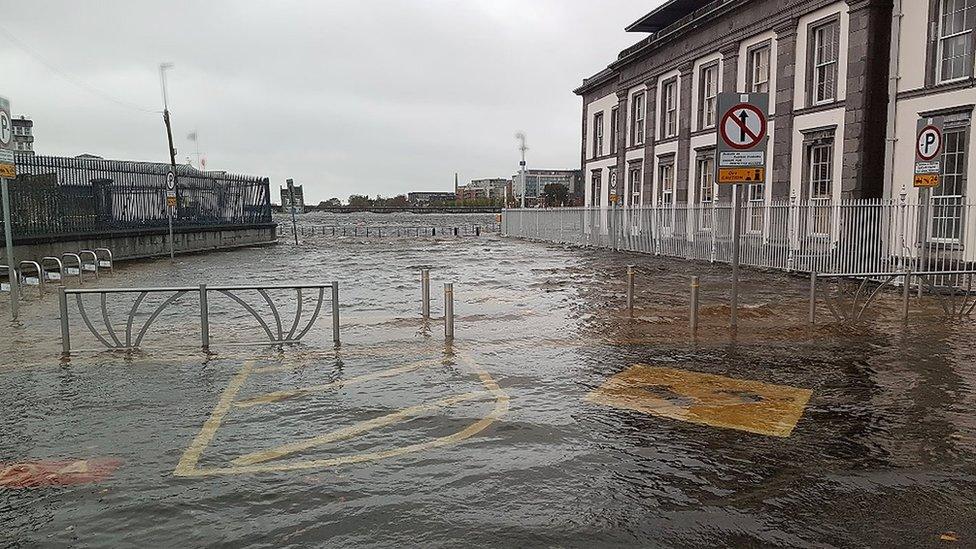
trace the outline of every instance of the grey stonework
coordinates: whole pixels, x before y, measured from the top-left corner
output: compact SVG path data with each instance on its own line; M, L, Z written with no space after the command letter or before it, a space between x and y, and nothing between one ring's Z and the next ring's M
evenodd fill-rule
M654 168L655 164L654 157L656 138L656 130L658 126L657 115L657 79L653 78L646 83L646 97L645 134L644 159L642 175L643 183L642 192L644 203L649 205L654 203L655 199L653 195Z
M692 85L695 77L693 63L688 63L679 68L681 76L679 83L679 115L678 126L679 130L678 149L675 161L675 202L684 203L688 201L690 181L689 177L690 137L692 125L692 120L696 118L694 108L697 101L693 100Z
M654 40L644 40L626 51L601 74L584 82L575 92L582 96L584 106L617 90L631 88L643 82L655 81L658 75L679 68L690 68L695 60L715 52L737 53L740 41L767 31L775 31L777 38L776 88L770 100L776 103L775 130L772 146L773 168L770 179L772 196L779 199L789 197L794 126L793 103L795 67L796 31L800 17L836 2L832 0L740 0L730 2L673 35ZM842 188L843 197L880 197L882 192L888 61L890 40L890 22L893 0L846 0L850 7L850 26L845 124L844 141ZM690 125L697 103L691 96L691 71L682 70L681 103L679 115L681 130L676 170L676 199L685 202L692 173L688 172ZM653 181L653 139L657 118L650 91L647 106L648 132L644 171L647 181ZM723 90L734 90L737 58L725 57ZM620 110L621 122L630 112Z
M623 195L625 184L627 171L626 162L626 147L628 135L629 105L627 89L617 90L618 102L618 125L617 129L619 134L617 144L617 190L618 194ZM625 197L621 196L621 200Z

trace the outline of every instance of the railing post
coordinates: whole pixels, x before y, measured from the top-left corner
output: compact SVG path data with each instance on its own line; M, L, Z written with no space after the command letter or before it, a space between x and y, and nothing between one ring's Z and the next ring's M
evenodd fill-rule
M201 336L202 348L205 352L209 350L209 344L210 340L209 331L209 308L207 290L207 284L200 284L199 292L200 310Z
M424 320L429 320L430 314L430 284L429 269L421 269L422 299L422 316Z
M454 337L454 324L453 289L453 283L444 283L444 299L445 339L448 341L453 341Z
M816 296L817 274L815 270L811 272L810 278L809 301L809 324L815 325L816 319Z
M627 286L626 303L629 317L633 317L634 311L634 299L635 277L634 265L627 265Z
M64 287L58 287L58 295L60 315L60 321L62 341L62 346L63 356L70 356L70 339L68 317L68 310L67 297Z
M698 327L699 299L700 276L693 276L691 283L690 312L690 329L693 336L697 335Z
M337 280L331 283L332 293L332 308L333 330L333 336L335 345L338 346L340 343L339 316L339 288Z

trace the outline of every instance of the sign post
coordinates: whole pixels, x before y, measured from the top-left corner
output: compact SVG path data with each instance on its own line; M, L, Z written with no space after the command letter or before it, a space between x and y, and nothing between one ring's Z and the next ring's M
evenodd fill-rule
M11 313L12 319L16 320L18 316L19 296L19 281L15 269L17 265L14 255L12 232L12 218L11 214L8 179L16 178L16 165L13 151L11 147L13 133L12 120L9 99L0 96L0 191L4 223L4 233L6 256L11 299Z
M295 208L294 181L289 178L286 182L289 193L290 208L293 227L293 234L296 247L299 243L297 229L297 222Z
M168 218L168 235L171 260L175 258L173 228L173 212L177 205L176 182L175 174L172 170L167 173L166 186L166 195Z
M932 118L920 118L917 122L917 128L915 148L916 155L914 169L913 186L919 189L919 203L923 209L920 213L921 219L926 220L922 223L920 239L918 243L919 250L918 261L922 261L924 243L928 240L929 222L932 214L931 189L939 186L941 182L943 138L943 126L944 120L941 116Z
M755 184L765 184L767 159L768 94L743 94L732 92L719 93L717 102L719 117L716 144L716 182L720 185L732 185L733 209L731 255L732 273L730 307L730 324L733 329L737 328L738 312L738 287L740 254L742 185Z

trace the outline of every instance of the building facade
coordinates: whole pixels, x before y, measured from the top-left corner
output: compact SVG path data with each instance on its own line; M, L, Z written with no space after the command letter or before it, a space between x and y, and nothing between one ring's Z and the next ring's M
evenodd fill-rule
M762 92L770 95L769 148L766 185L749 186L743 201L747 205L793 199L834 203L842 199L916 197L912 183L916 119L927 116L946 116L945 183L932 194L963 198L976 176L970 127L975 96L974 79L976 0L670 0L625 29L649 35L623 52L606 69L589 78L575 91L583 100L581 161L586 179L585 205L606 208L612 203L628 206L700 205L731 201L731 189L714 183L716 100L718 92Z
M423 206L429 205L434 203L455 201L456 197L456 193L450 192L410 192L407 194L408 200L411 204Z
M305 208L304 195L302 185L293 185L293 194L289 186L280 186L280 195L283 212L289 212L294 209L296 213L305 213Z
M545 186L549 184L557 184L565 186L572 197L583 190L581 170L555 170L527 169L525 173L525 192L526 198L534 201L544 194ZM514 174L511 179L512 189L516 198L520 199L522 191L519 179L519 174Z
M33 121L23 116L12 119L13 131L13 141L10 148L18 153L28 155L35 155L34 146Z
M494 200L503 200L508 192L508 196L511 196L511 187L512 181L504 178L487 178L483 179L476 179L472 180L464 187L468 190L480 190L481 198L488 198Z

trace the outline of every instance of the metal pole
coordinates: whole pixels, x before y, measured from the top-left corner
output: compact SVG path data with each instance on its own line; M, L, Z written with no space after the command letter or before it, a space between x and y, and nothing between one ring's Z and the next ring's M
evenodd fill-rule
M453 295L453 283L444 283L444 307L445 329L445 339L451 342L454 338L454 318Z
M6 258L8 265L8 275L10 287L11 309L11 315L13 320L18 319L19 305L19 283L18 276L15 269L17 264L14 258L14 253L12 233L12 218L10 205L9 188L9 181L5 178L0 178L0 194L2 194L2 206L4 218L4 233L6 253Z
M166 129L169 149L169 153L173 174L178 188L178 182L175 159L176 151L173 145L170 117L168 109L168 103L165 71L173 66L171 63L162 63L160 66L160 73L164 107L163 117ZM168 231L170 254L171 260L175 258L174 242L172 218L173 218L173 209L167 205L168 219Z
M331 283L332 291L332 306L333 328L334 342L337 347L340 343L339 322L339 288L337 280Z
M690 328L693 335L697 335L698 324L700 280L699 276L693 276L691 283L690 314Z
M204 351L208 351L210 338L209 333L209 309L207 292L207 288L206 284L201 284L199 289L200 309L201 333L202 347Z
M63 355L67 357L70 353L70 340L68 318L68 311L67 298L64 287L58 287L58 294L60 314L60 320L62 340L62 345Z
M289 191L290 201L291 216L293 224L293 231L296 247L299 243L297 231L297 224L295 208L294 186L292 178L286 181Z
M733 329L737 328L738 314L739 253L740 243L741 225L740 220L741 206L740 185L736 183L733 187L733 228L731 257L732 265L731 299L730 302L730 325Z
M809 300L809 314L808 318L811 325L815 325L816 321L816 298L817 276L816 271L812 271L810 277Z
M635 276L634 265L627 265L627 295L626 300L628 313L630 317L633 317L634 309L634 298Z
M905 273L903 292L902 301L903 313L903 317L906 321L909 316L909 299L911 290L911 284L912 270L910 269Z
M422 315L425 320L429 320L430 314L430 284L429 269L421 269L422 297Z

